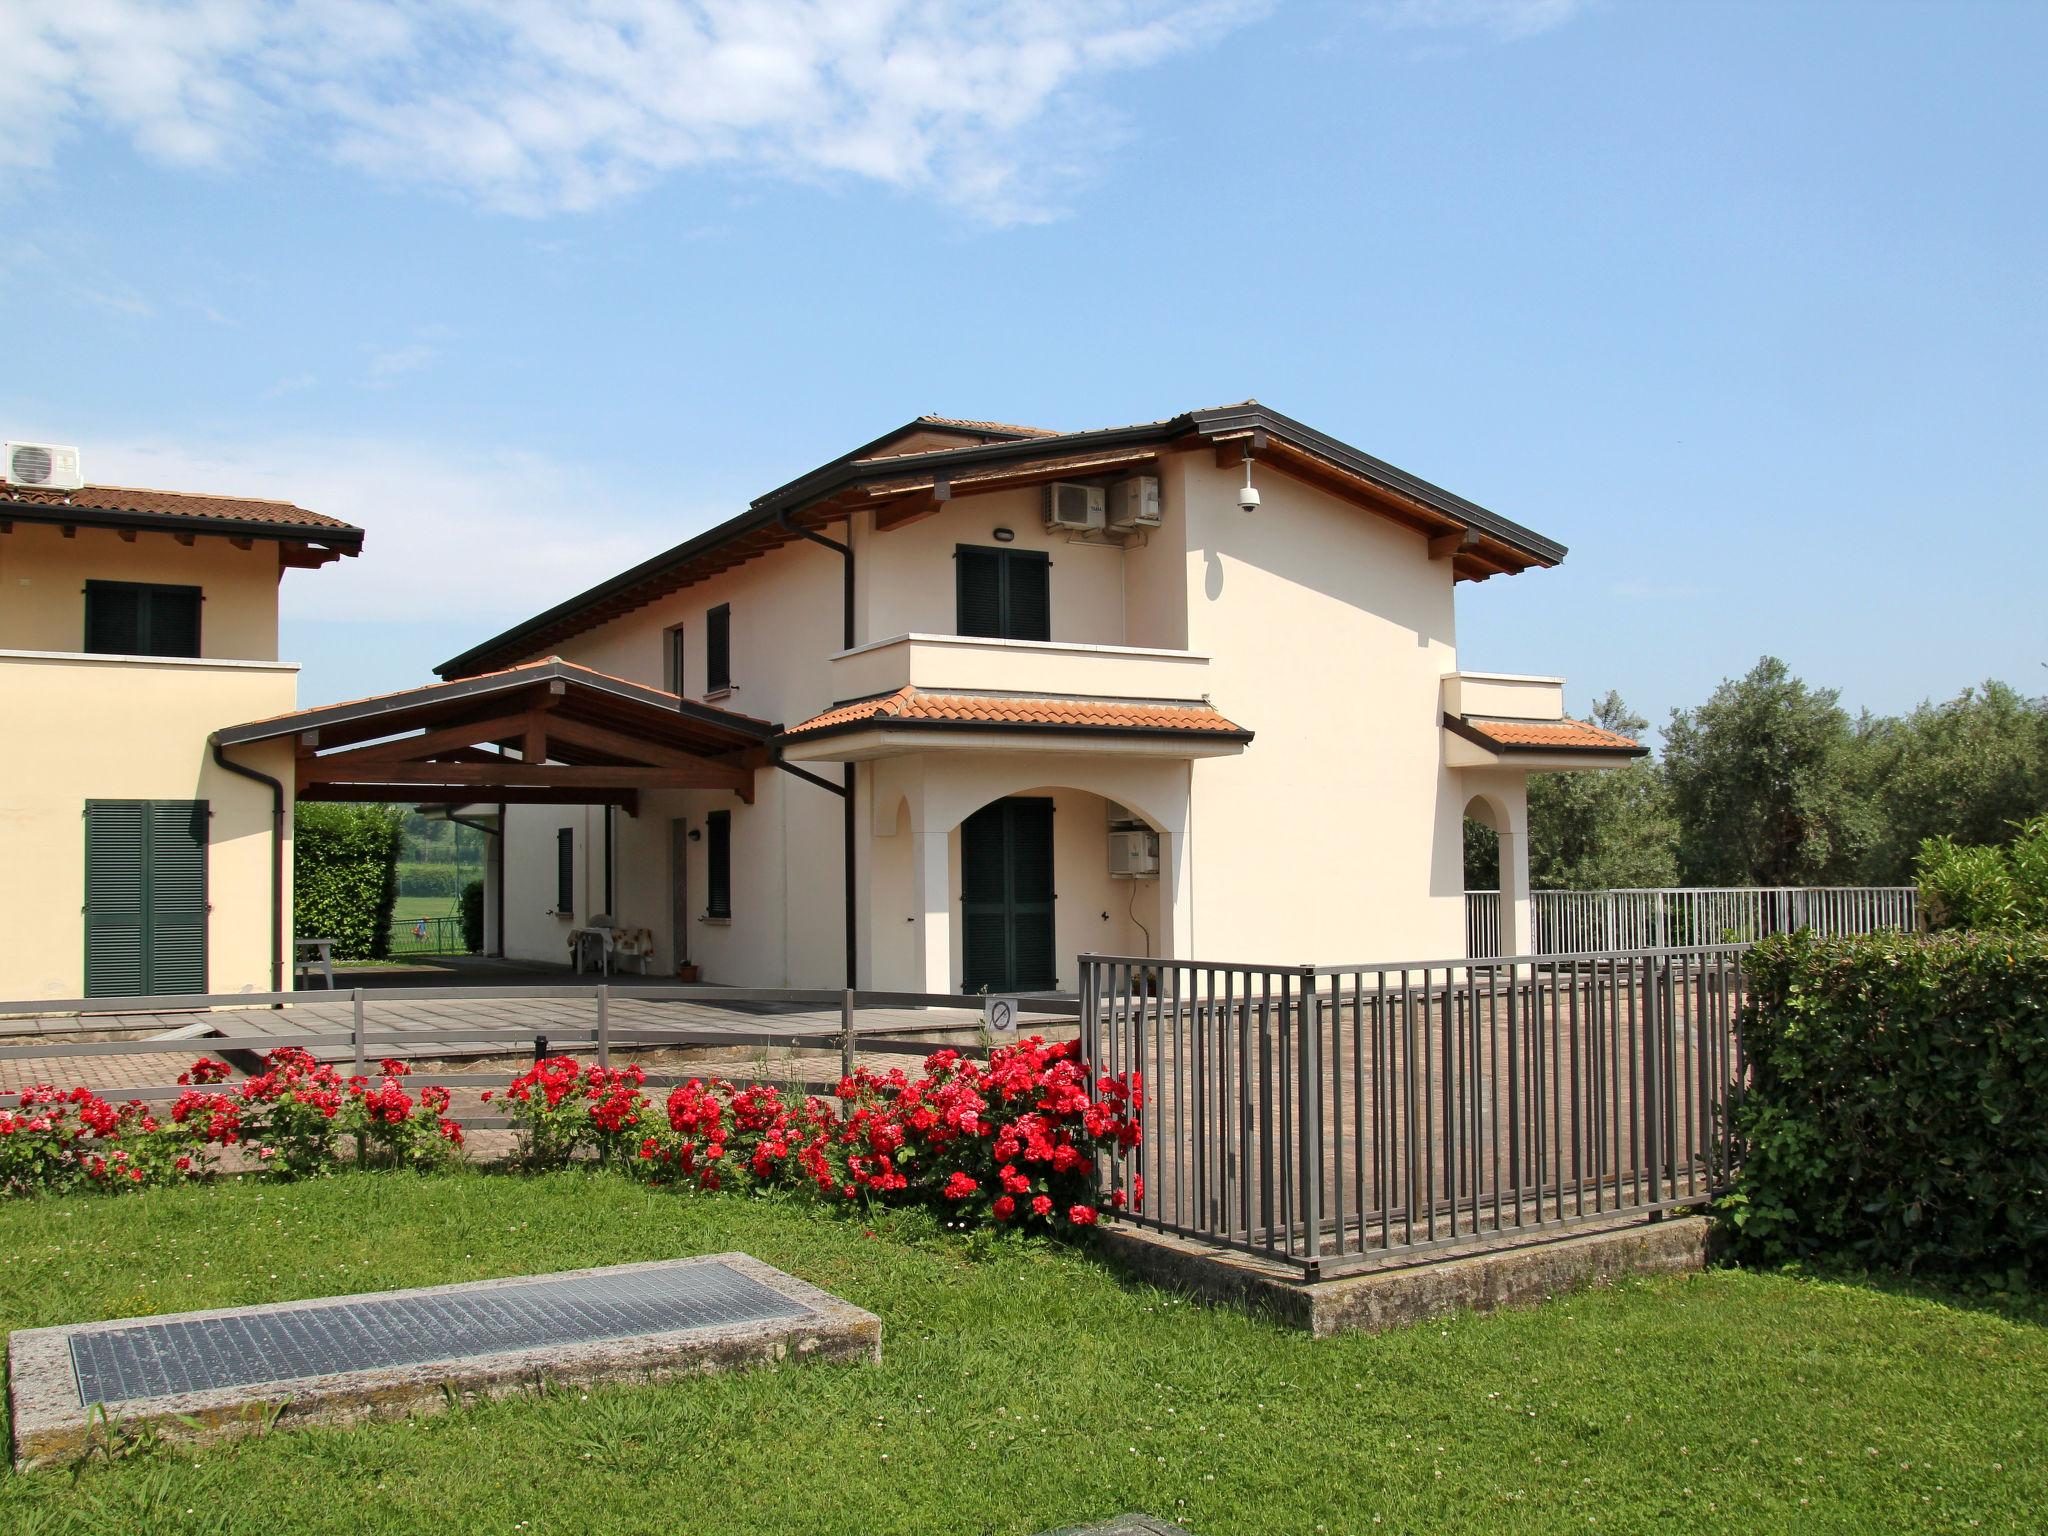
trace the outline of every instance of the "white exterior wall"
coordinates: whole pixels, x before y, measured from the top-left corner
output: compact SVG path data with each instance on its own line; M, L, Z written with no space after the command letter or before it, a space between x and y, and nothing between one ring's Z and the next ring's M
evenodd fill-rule
M1257 736L1243 756L1196 763L1192 811L1199 941L1203 955L1270 963L1345 963L1452 957L1463 952L1462 801L1441 753L1442 677L1456 667L1452 572L1449 561L1430 561L1423 537L1264 466L1254 470L1264 504L1249 515L1235 505L1242 471L1218 469L1209 457L1189 453L1167 460L1166 502L1187 519L1186 580L1189 646L1210 656L1209 681L1216 707Z
M656 943L654 972L672 975L677 962L670 922L670 818L679 815L700 832L713 809L732 812L732 920L723 923L704 919L708 844L686 843L689 957L710 982L830 988L844 983L841 799L785 773L756 773L754 805L722 790L642 793L637 817L616 811L613 917L622 925L652 929ZM803 720L831 703L828 660L841 643L841 558L822 547L805 543L787 547L574 638L559 649L565 659L653 687L664 687L665 632L680 622L685 628L687 697L705 701L705 616L712 607L730 604L732 692L708 702L778 724ZM512 806L507 814L506 953L509 959L566 964L568 933L602 908L602 807ZM556 827L577 826L579 900L574 919L553 915Z

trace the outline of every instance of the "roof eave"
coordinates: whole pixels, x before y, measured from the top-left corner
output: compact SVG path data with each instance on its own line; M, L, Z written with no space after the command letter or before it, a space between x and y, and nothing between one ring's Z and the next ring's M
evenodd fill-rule
M279 542L320 544L350 556L360 553L365 531L357 527L282 523L265 520L222 518L198 514L158 513L0 499L0 519L46 524L138 529L266 539Z

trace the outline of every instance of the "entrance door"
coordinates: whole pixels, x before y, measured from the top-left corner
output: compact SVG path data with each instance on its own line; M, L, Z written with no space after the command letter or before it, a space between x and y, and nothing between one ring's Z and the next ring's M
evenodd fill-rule
M670 821L670 851L671 941L674 967L678 970L688 962L689 932L687 892L687 834L685 817L673 817Z
M85 995L90 996L195 994L206 992L208 804L203 801L91 801L85 803Z
M997 992L1047 990L1056 987L1053 849L1053 802L1046 798L1014 798L993 802L965 820L961 831L964 990Z

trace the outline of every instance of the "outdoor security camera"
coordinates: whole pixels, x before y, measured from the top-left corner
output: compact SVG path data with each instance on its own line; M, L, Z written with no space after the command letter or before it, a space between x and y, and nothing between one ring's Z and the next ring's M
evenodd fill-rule
M1249 513L1257 509L1261 501L1260 491L1249 483L1239 489L1236 501L1241 511Z

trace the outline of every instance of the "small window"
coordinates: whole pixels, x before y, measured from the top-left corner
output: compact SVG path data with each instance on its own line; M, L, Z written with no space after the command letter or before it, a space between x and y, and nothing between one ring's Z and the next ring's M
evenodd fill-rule
M87 581L85 588L85 652L100 654L176 657L199 657L202 590L198 587L95 581Z
M667 691L680 696L685 692L686 671L685 660L685 626L678 625L664 632L664 685Z
M719 920L729 920L732 915L731 884L731 813L727 811L710 812L706 819L707 849L707 917Z
M730 660L730 605L720 605L707 612L706 620L706 692L712 694L728 691L732 686Z
M956 632L961 635L1020 640L1046 641L1050 639L1049 583L1049 557L1042 551L996 549L961 545L956 548Z
M557 830L557 887L554 912L559 916L573 917L575 908L574 883L574 833L571 827L562 827Z

